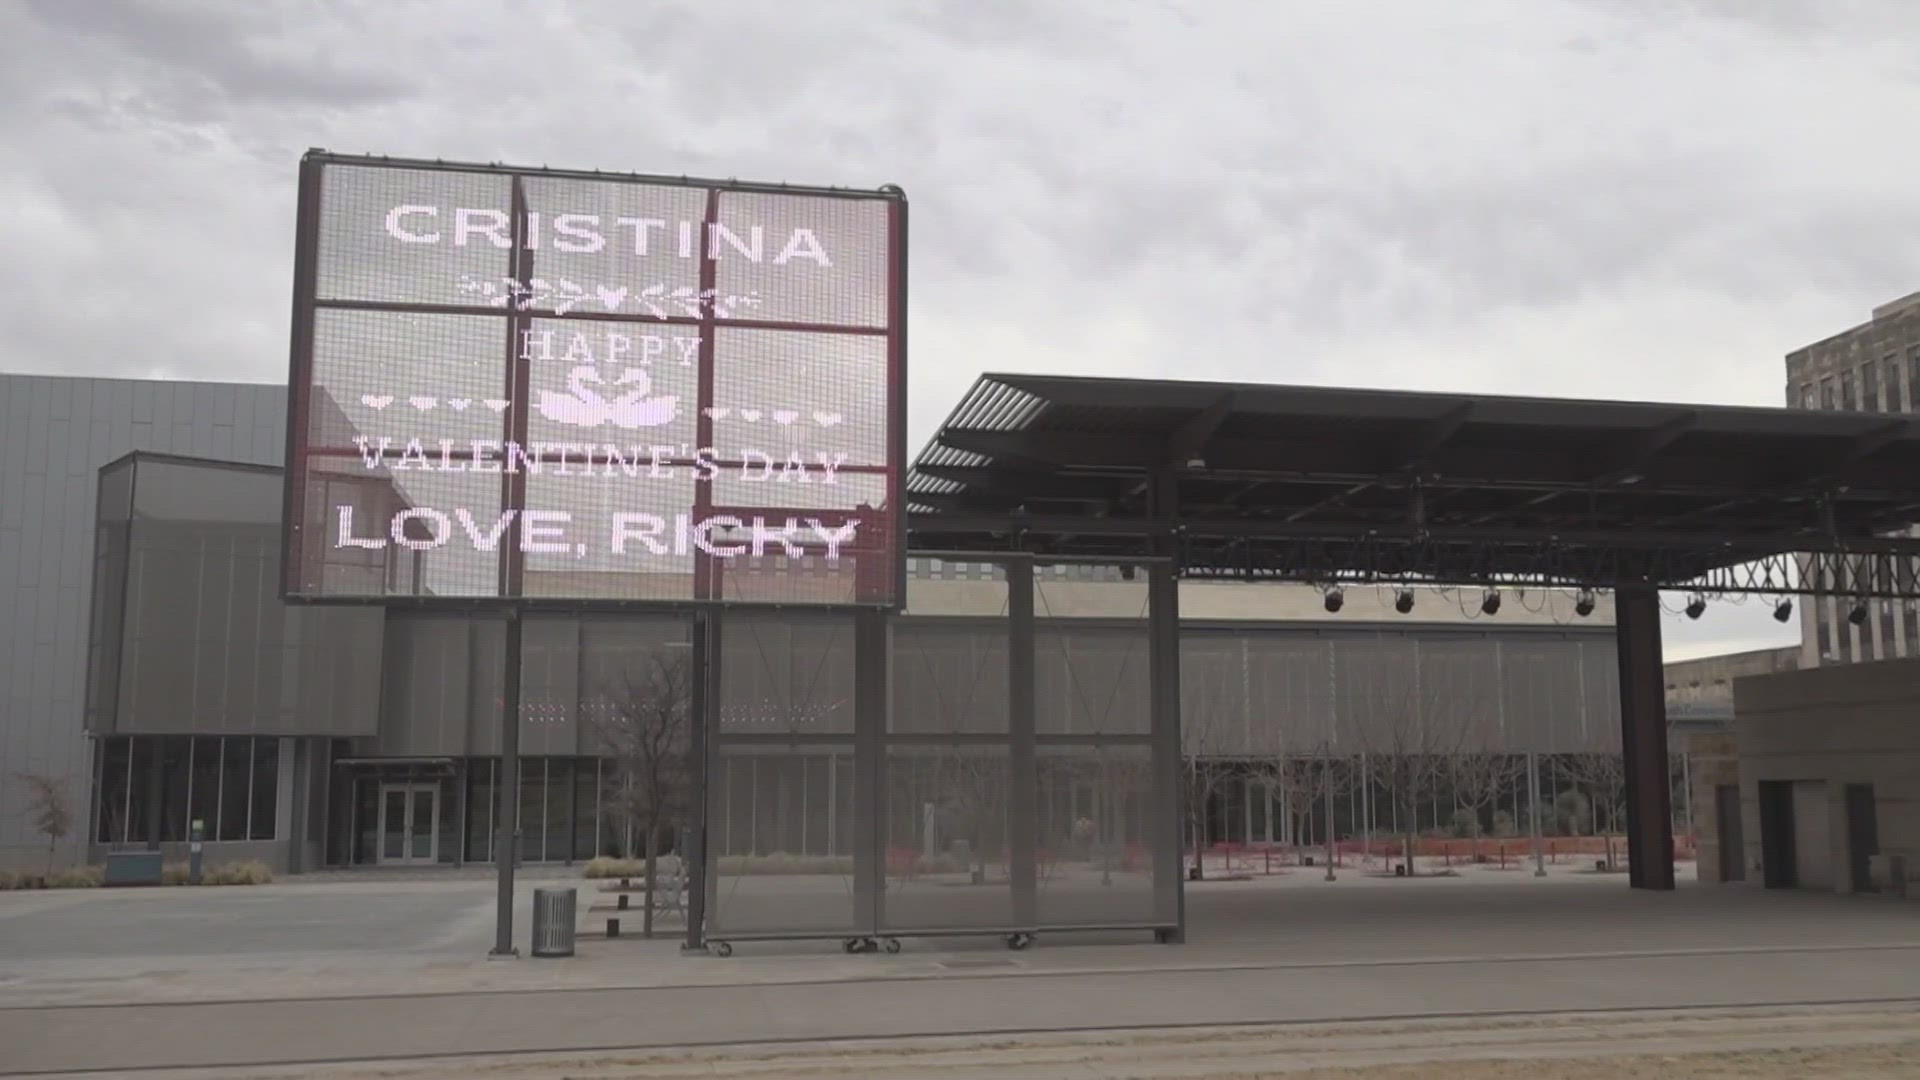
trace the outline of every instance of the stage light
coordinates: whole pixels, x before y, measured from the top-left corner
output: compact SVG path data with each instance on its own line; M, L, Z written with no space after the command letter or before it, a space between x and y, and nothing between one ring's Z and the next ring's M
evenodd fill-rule
M1411 589L1403 588L1397 591L1394 603L1395 610L1401 614L1409 614L1415 606L1415 596Z
M1481 609L1484 614L1490 616L1497 614L1501 604L1501 596L1497 589L1487 588L1484 594Z
M1849 611L1847 618L1850 623L1855 626L1863 625L1867 619L1869 610L1866 601L1862 599L1856 601Z
M1774 620L1785 623L1792 617L1793 603L1789 597L1781 600L1776 606L1773 612Z
M1577 594L1575 604L1575 611L1576 615L1583 618L1591 615L1596 606L1596 597L1592 590L1582 589Z
M1338 585L1327 589L1324 598L1324 606L1326 611L1330 613L1336 613L1341 610L1344 602L1343 590Z
M1703 596L1696 594L1688 603L1685 608L1685 613L1689 619L1697 620L1703 615L1708 604Z

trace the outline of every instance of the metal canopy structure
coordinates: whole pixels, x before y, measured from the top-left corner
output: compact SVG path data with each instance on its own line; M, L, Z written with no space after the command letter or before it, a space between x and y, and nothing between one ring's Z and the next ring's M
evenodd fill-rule
M1920 596L1920 540L1902 534L1920 515L1920 417L1763 408L1527 398L1250 384L991 374L981 377L918 458L907 486L915 547L1118 558L1147 551L1153 537L1173 541L1184 576L1480 584L1516 583L1614 588L1646 584L1714 593L1820 593L1856 596Z

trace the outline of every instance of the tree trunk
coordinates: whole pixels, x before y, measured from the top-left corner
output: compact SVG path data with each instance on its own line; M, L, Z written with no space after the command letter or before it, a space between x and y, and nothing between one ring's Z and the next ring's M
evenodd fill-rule
M657 818L651 816L643 838L645 857L644 877L645 891L642 927L642 937L649 939L653 936L655 904L655 889L657 877Z

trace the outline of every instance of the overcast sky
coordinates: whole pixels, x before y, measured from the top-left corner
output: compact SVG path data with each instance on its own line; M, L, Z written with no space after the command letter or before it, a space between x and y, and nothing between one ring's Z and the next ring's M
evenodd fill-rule
M285 374L295 161L305 148L905 189L912 201L912 441L917 447L980 370L1028 370L1774 405L1783 401L1783 353L1864 321L1873 305L1920 288L1920 5L1909 0L1237 2L802 2L149 2L0 0L0 220L1 369L18 372L280 381ZM1753 603L1670 625L1669 654L1797 641Z

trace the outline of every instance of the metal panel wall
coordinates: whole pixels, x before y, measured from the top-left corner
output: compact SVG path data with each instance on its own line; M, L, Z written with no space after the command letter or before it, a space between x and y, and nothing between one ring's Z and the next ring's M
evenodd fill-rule
M135 458L124 624L124 658L119 667L118 708L113 731L120 734L263 734L361 736L375 734L378 718L382 614L376 610L303 609L286 606L277 596L279 473L271 470L142 455Z
M90 752L83 730L98 469L134 450L208 454L229 445L233 460L278 465L284 439L285 390L278 386L0 375L0 608L9 614L0 624L0 866L12 861L42 863L46 844L34 832L15 789L19 773L44 773L64 783L76 807L90 801ZM77 858L85 827L75 829L60 858ZM212 402L231 398L232 410Z

